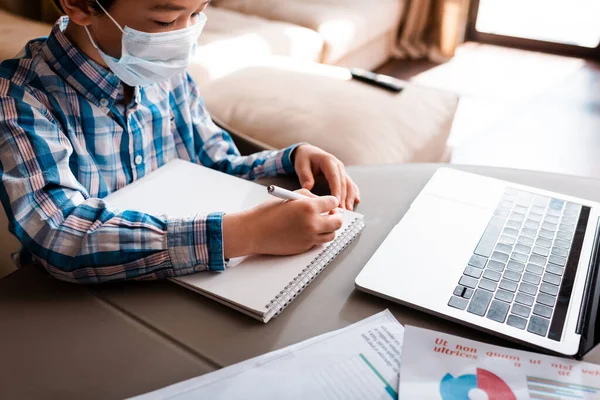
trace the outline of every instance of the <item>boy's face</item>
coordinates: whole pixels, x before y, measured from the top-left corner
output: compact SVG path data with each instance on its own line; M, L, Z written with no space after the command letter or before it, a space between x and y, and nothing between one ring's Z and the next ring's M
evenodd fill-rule
M199 13L205 10L211 0L116 0L108 12L123 28L128 27L139 31L151 33L165 32L184 29L195 24ZM92 16L90 27L95 39L102 50L109 55L116 58L121 58L122 33L103 11Z

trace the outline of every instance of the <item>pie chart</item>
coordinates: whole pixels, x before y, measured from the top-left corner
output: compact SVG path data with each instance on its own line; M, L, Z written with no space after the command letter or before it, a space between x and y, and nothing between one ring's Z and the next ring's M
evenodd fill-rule
M476 374L467 374L455 377L448 373L442 379L440 383L440 395L443 400L469 400L469 392L474 389L478 389L482 391L487 395L489 400L516 400L516 397L511 389L503 380L493 373L484 369L476 368Z

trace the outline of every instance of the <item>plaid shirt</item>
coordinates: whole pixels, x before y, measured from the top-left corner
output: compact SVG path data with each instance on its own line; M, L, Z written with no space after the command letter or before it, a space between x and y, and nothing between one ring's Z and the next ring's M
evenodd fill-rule
M30 255L58 279L83 283L92 283L122 279L152 279L183 275L207 269L219 271L224 269L222 238L222 212L179 219L150 215L133 210L115 211L108 208L102 198L177 158L188 160L230 174L248 179L294 173L291 157L294 146L281 151L264 152L245 157L240 155L229 135L212 122L200 97L198 88L187 73L162 83L136 88L132 102L125 105L123 85L117 77L90 59L73 45L63 32L69 20L64 16L57 23L49 37L31 41L17 57L0 63L0 198L9 219L9 229L23 244L22 255Z

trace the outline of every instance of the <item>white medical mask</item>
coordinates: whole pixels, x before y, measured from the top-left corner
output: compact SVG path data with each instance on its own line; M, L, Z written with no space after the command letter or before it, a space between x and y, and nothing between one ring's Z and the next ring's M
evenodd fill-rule
M205 25L207 19L204 13L198 15L198 22L193 26L179 30L161 33L149 33L137 31L127 26L123 29L101 4L96 0L97 3L104 12L123 33L122 40L122 54L119 60L104 53L95 42L87 27L85 28L92 43L108 66L119 79L130 86L143 86L148 85L166 80L185 71L189 65L195 53L198 39Z

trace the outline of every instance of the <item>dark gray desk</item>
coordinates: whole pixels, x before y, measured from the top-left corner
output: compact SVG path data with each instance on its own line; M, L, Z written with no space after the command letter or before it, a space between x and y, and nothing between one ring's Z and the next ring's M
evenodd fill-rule
M0 280L0 399L117 399L135 395L214 370L215 366L204 361L166 338L159 332L136 321L93 296L87 288L56 281L43 271L32 268L24 268Z
M387 234L401 218L414 198L436 169L436 165L407 165L402 166L350 168L350 173L361 187L363 202L358 210L366 215L367 227L355 244L331 265L277 318L265 325L228 308L168 282L127 283L83 288L54 281L44 274L32 269L22 270L0 281L0 394L8 393L7 398L111 398L143 393L345 326L389 307L400 322L504 345L512 344L359 292L354 289L354 279ZM559 175L491 168L465 168L470 171L600 201L600 181ZM600 363L600 349L587 356L588 361Z

